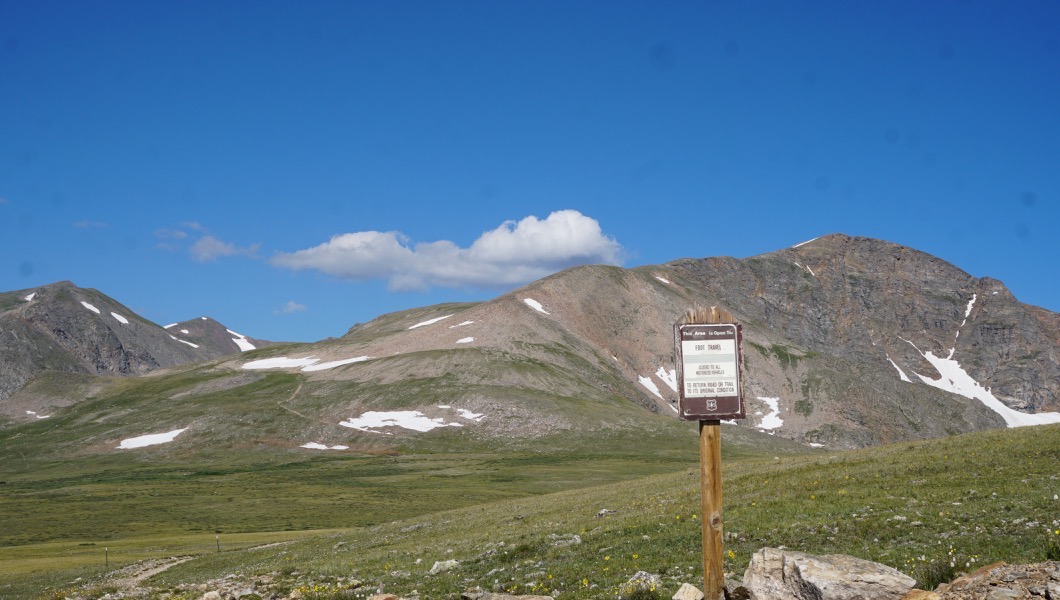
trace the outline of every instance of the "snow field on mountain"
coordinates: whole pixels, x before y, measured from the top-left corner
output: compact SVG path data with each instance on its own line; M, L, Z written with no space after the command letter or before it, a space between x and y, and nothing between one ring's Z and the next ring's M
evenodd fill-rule
M168 443L174 440L177 436L187 430L183 428L163 433L150 434L122 440L117 448L120 449L130 449Z
M280 368L298 368L306 372L325 370L348 364L369 360L370 356L362 356L319 363L320 359L312 356L300 358L277 357L252 361L244 364L242 368L246 370L258 370Z
M456 421L448 422L442 417L430 418L420 411L411 410L409 411L368 411L357 417L340 422L339 425L365 432L392 435L392 433L378 430L383 428L396 427L422 432L426 432L441 427L461 427L465 425ZM455 410L461 418L471 421L479 422L484 418L483 414L474 413L465 409ZM451 409L448 405L439 405L438 408Z
M229 329L225 330L234 336L236 336L232 338L242 352L257 349L254 345L247 340L245 336Z
M531 298L526 298L522 300L526 305L532 308L536 311L546 315L550 314L543 306L540 302Z
M764 431L772 435L775 434L775 430L779 428L783 425L783 420L780 418L779 397L758 397L757 399L767 404L772 411L764 415L762 411L756 411L755 416L763 416L758 426L757 424L757 429Z

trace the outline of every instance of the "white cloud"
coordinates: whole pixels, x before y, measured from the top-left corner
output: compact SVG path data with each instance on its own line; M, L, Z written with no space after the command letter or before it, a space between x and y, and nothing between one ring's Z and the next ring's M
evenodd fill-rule
M310 269L346 279L386 279L392 290L424 289L432 286L453 287L502 287L525 283L577 264L620 264L623 252L619 242L603 234L597 221L573 209L552 212L544 221L531 215L519 221L506 221L495 229L485 232L467 249L445 240L412 244L401 233L370 231L341 234L318 246L290 253L279 253L270 260L273 265L296 270Z
M187 238L188 236L187 232L181 230L167 229L163 228L155 231L155 236L161 239L169 239L182 240Z
M235 256L256 257L260 244L254 244L248 247L242 248L238 247L231 243L222 241L209 234L200 238L189 248L193 259L199 262L207 262L215 260L220 257Z
M290 300L284 304L281 308L274 312L278 314L292 314L298 312L302 312L306 310L307 306L303 304L298 303L292 300Z

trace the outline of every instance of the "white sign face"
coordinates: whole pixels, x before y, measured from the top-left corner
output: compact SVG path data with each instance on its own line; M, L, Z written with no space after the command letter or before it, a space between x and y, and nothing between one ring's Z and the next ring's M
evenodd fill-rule
M739 374L736 335L735 326L730 332L718 331L716 335L727 337L713 339L709 336L698 339L681 341L683 359L684 391L684 398L713 398L739 396Z

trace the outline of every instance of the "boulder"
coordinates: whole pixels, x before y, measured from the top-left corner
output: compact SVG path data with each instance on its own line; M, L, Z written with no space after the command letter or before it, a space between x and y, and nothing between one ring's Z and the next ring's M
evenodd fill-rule
M432 575L446 572L460 565L457 560L449 559L451 560L439 561L435 562L429 572Z
M639 571L626 582L619 586L619 596L622 597L631 595L638 591L657 591L661 586L661 581L660 576L643 571Z
M914 579L888 566L845 555L828 555L820 556L772 548L764 548L754 554L743 579L743 585L755 600L899 600L912 589L916 583Z
M684 582L677 592L672 596L672 600L704 600L704 593L694 586Z

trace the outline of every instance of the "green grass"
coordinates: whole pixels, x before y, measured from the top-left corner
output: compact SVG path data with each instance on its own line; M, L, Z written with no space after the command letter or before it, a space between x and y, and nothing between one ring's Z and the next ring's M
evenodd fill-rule
M236 572L248 581L269 579L274 589L302 589L308 598L364 597L381 584L388 591L406 595L416 589L422 598L455 598L471 587L526 593L561 593L564 598L613 598L622 583L640 569L663 576L659 597L670 597L683 581L701 585L699 489L695 456L675 457L667 473L551 493L543 482L592 477L635 467L633 459L597 464L601 457L523 456L493 458L447 457L421 492L444 508L447 487L481 468L479 490L524 485L513 498L478 497L456 510L423 510L418 516L401 515L411 496L397 496L378 505L378 522L350 529L309 535L280 547L212 550L207 543L199 558L172 568L150 580L156 588L191 593L189 585ZM752 553L764 546L781 546L814 553L845 553L884 563L920 577L945 576L994 561L1029 562L1048 559L1060 525L1060 483L1055 465L1060 463L1060 425L974 434L835 454L771 458L733 455L723 440L723 479L725 506L726 571L741 575ZM100 567L75 569L59 563L45 575L0 576L0 594L35 592L50 594L79 576L90 585L105 586ZM401 482L389 469L405 468L418 477L426 472L383 458L377 466L379 481ZM13 552L48 553L61 545L0 549L5 566ZM459 567L437 575L427 574L435 561L458 559ZM538 483L531 483L525 473L538 473ZM353 505L335 509L357 513ZM581 543L563 544L578 535ZM938 567L953 562L952 572Z

